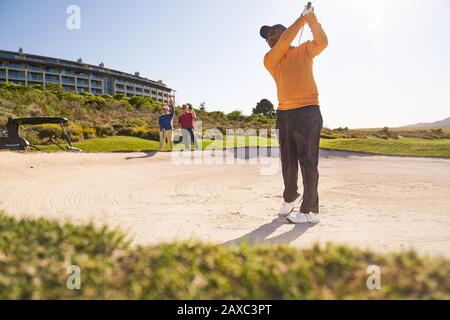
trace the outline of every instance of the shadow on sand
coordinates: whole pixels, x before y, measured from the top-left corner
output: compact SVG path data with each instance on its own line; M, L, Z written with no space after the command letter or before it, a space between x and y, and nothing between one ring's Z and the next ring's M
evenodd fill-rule
M254 244L288 244L296 240L302 236L306 231L315 226L310 224L294 225L293 224L293 228L289 231L274 237L268 238L269 236L282 226L287 224L286 218L278 217L271 222L266 224L259 227L253 231L239 238L225 242L221 245L234 245L243 243Z
M144 155L135 157L127 157L124 159L128 160L139 159L150 158L156 155L157 152L155 151L145 151L140 153L144 153Z

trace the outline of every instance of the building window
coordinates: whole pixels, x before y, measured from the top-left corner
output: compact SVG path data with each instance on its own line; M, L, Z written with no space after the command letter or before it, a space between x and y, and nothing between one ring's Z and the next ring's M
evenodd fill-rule
M92 81L91 79L91 86L97 88L102 88L102 86L101 82L96 81Z
M88 81L79 79L78 78L77 83L78 85L83 86L89 86L89 85Z
M75 84L75 79L73 78L66 77L62 77L62 82L66 84Z
M27 67L28 70L38 71L42 71L43 69L39 66L30 65L28 66Z
M14 63L9 63L9 68L16 69L20 69L22 70L26 68L23 65Z
M28 80L33 81L43 81L43 76L40 74L36 74L28 73Z
M62 72L60 73L67 75L76 75L76 73L72 71L66 70L62 70Z
M8 77L12 79L25 79L25 73L23 72L9 70Z
M45 70L46 72L53 73L59 73L59 70L55 69L57 68L46 67Z
M45 79L46 81L47 82L58 83L60 82L60 78L58 76L50 75L46 75Z
M71 92L75 92L75 88L73 87L67 86L63 86L64 90L64 91Z

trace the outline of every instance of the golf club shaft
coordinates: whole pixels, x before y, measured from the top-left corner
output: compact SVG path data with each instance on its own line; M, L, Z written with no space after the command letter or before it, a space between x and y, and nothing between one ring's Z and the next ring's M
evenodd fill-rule
M304 26L303 26L300 33L299 43L298 45L300 46L303 33L304 29ZM310 2L308 2L306 8L306 9L310 9L312 7L312 3Z

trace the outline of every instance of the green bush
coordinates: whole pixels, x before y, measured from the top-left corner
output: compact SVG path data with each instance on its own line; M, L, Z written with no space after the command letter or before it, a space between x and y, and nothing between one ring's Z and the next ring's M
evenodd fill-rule
M53 136L57 137L61 136L62 132L60 127L61 126L48 124L49 125L42 125L38 126L38 135L41 140L46 139L52 138Z
M159 129L152 129L148 131L147 136L148 139L154 141L159 141L160 139L160 133Z
M84 127L82 130L83 138L86 139L91 139L96 138L96 130L93 128L88 127Z
M282 245L275 246L259 245L222 246L192 242L185 242L141 247L131 247L125 236L120 232L103 227L97 228L91 224L78 226L41 219L28 219L18 220L0 213L0 299L365 299L450 299L450 263L446 259L421 257L413 252L383 255L337 245L315 246L309 249L299 249ZM366 284L368 276L367 269L370 264L379 266L382 273L381 290L368 290ZM69 290L66 285L69 275L67 268L71 265L79 266L81 271L81 290Z
M96 134L97 137L106 137L111 136L115 134L115 131L112 125L107 124L105 125L98 125L94 127Z
M228 114L227 115L227 119L233 121L241 121L245 120L245 116L243 116L241 111L237 110L232 112Z

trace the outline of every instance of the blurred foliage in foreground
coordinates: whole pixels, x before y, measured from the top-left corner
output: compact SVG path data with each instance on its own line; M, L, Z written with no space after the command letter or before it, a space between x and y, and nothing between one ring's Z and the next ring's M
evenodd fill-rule
M195 242L186 242L140 247L131 247L122 233L106 228L97 228L92 225L75 226L69 223L62 224L44 219L31 219L19 220L0 213L0 299L255 299L361 299L365 298L384 299L450 299L450 265L447 259L421 257L413 252L384 255L337 245L315 246L310 249L298 249L288 246L220 246ZM368 276L366 268L370 265L378 265L381 269L381 290L368 290L366 284ZM81 269L81 290L67 290L68 265L78 265Z

